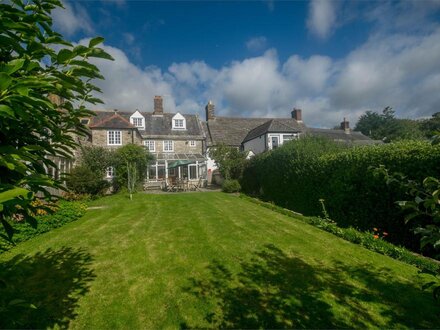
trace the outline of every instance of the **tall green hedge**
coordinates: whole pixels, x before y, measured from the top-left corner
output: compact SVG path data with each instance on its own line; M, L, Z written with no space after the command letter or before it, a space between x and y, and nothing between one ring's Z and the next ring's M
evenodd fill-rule
M383 179L374 175L369 168L384 165L392 172L400 172L413 179L421 180L427 176L440 177L440 146L433 146L426 142L409 141L383 145L357 147L348 149L328 141L311 138L292 142L272 152L257 156L246 167L241 184L244 192L259 196L276 204L307 215L321 215L321 206L318 199L323 199L331 218L343 227L351 226L363 230L371 230L375 228L388 233L389 240L398 244L403 244L412 249L418 250L419 240L411 231L413 224L405 225L401 212L394 202L403 198L404 194L399 187L387 186Z

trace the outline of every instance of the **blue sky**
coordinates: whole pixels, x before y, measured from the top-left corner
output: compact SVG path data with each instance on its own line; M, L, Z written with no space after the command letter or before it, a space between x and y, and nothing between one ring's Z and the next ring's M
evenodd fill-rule
M113 63L97 62L107 80L98 83L103 90L104 108L152 111L153 95L164 95L165 111L203 114L203 109L208 100L214 100L217 115L238 116L287 117L293 107L301 107L306 124L330 128L346 117L354 124L361 113L367 110L380 111L387 106L392 106L399 116L414 118L428 116L440 109L440 1L324 1L138 1L120 0L116 1L64 1L65 9L54 12L55 27L69 39L77 43L86 42L88 38L98 35L105 37L104 47L117 59Z

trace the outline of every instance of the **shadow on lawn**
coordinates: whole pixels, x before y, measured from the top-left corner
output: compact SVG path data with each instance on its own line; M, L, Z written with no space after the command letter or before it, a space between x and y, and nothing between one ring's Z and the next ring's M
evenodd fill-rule
M76 317L75 311L79 298L88 292L88 283L93 280L95 276L89 267L92 260L91 255L81 249L76 249L64 247L58 250L48 249L33 256L18 255L8 261L0 263L0 278L4 284L0 283L0 328L51 328L57 325L62 328L66 328L71 320ZM30 304L34 304L36 308L31 308Z
M399 283L391 274L395 274L384 268L379 269L367 264L363 267L355 267L337 263L331 269L307 264L299 258L289 256L272 245L266 245L264 250L259 252L248 262L240 262L241 272L235 274L215 260L208 267L208 273L201 279L191 279L191 286L185 290L204 300L212 308L205 318L212 327L220 328L360 328L375 326L377 322L374 315L382 320L387 318L386 327L403 325L413 327L438 327L440 323L434 315L435 310L428 294L424 295L418 288L407 283ZM420 316L413 310L419 296L419 302L426 305L426 310L421 306L416 307L425 314ZM378 311L371 312L366 304L377 304ZM181 328L197 327L201 326L182 323ZM329 302L336 306L339 311L335 313Z

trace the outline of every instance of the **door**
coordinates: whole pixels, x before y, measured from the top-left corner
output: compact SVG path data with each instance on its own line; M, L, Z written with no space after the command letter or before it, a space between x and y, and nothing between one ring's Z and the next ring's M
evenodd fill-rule
M276 149L279 145L279 137L277 136L272 136L271 139L272 149Z

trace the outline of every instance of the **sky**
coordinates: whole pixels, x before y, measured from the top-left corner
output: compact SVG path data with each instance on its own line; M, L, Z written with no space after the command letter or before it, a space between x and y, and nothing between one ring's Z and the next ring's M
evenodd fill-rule
M379 112L390 105L401 118L425 118L440 110L440 0L372 1L317 0L305 1L145 1L125 0L103 1L63 1L65 9L57 9L53 12L54 28L73 43L84 44L92 37L99 36L106 38L102 46L116 61L93 60L106 79L95 83L104 91L99 97L105 102L95 109L117 109L127 111L152 111L154 95L164 96L164 111L198 114L205 119L204 107L210 99L215 103L217 116L252 117L289 117L293 108L302 108L304 123L316 127L333 127L346 118L354 125L361 114L368 110Z

